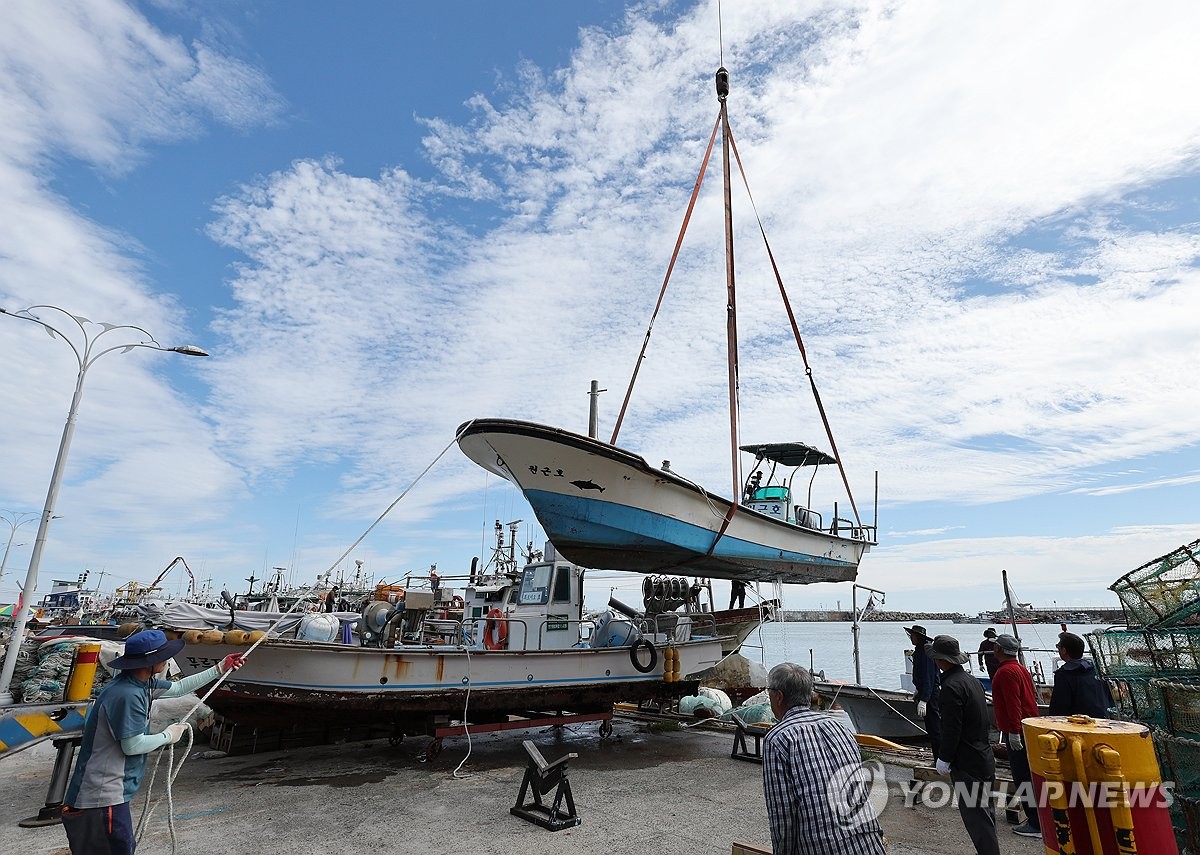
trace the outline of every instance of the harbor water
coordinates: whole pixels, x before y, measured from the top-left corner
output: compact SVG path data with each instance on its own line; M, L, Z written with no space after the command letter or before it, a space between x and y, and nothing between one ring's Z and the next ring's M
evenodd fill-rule
M852 626L849 622L791 622L768 624L748 637L741 650L742 655L753 661L760 661L768 668L783 661L793 661L807 666L811 663L816 672L823 671L826 679L853 682L855 678ZM860 624L860 659L863 684L878 688L901 689L901 674L905 671L904 650L911 646L903 629L911 622L865 622ZM1047 683L1051 682L1054 669L1060 665L1055 649L1060 630L1060 624L1021 624L1017 627L1023 647L1027 648L1026 663L1033 670L1039 663ZM947 621L924 621L923 625L931 637L941 634L951 635L958 639L963 650L972 654L970 665L979 674L976 652L987 624L958 624ZM1080 635L1108 625L1086 624L1067 624L1067 630ZM1013 633L1010 625L990 624L999 633Z

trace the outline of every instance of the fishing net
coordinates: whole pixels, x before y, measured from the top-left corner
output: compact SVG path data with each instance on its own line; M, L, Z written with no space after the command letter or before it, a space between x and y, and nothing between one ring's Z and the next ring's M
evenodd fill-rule
M1165 712L1160 691L1151 684L1151 678L1127 676L1107 679L1115 704L1116 718L1161 727L1165 726L1166 720Z
M1200 540L1196 540L1143 565L1118 579L1110 588L1119 598L1124 608L1128 626L1149 628L1200 624Z
M1104 676L1115 677L1123 676L1144 677L1155 676L1155 666L1150 643L1145 632L1137 630L1111 630L1089 633L1086 637L1099 673Z
M1175 795L1200 800L1200 741L1169 735L1161 732L1157 732L1153 735L1163 780L1175 781Z
M1152 651L1152 657L1158 669L1165 677L1174 674L1200 674L1200 627L1147 631L1146 636Z
M1153 680L1152 685L1161 695L1166 727L1172 736L1200 740L1200 677L1187 681Z
M774 724L777 720L774 715L769 704L755 704L742 706L721 715L719 719L723 721L731 721L735 712L746 724L767 723Z
M96 644L96 639L84 637L72 637L43 643L37 650L37 664L19 687L23 703L52 703L63 700L64 691L74 660L76 648L82 644ZM91 693L94 698L110 677L106 668L97 667Z

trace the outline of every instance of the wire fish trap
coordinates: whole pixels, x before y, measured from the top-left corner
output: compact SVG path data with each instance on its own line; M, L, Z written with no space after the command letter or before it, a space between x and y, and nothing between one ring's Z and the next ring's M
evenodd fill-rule
M1181 846L1181 850L1194 853L1200 852L1200 799L1177 795L1171 808L1172 823L1176 830L1176 836Z
M1200 624L1200 540L1196 540L1149 562L1123 576L1110 586L1110 590L1116 593L1125 611L1127 624L1132 627L1150 628L1192 624Z
M1200 674L1200 627L1194 628L1181 628L1147 631L1145 635L1151 649L1151 656L1161 676L1169 678L1172 674Z
M1130 676L1147 678L1157 676L1156 665L1153 654L1153 649L1145 631L1138 630L1108 630L1089 633L1086 637L1099 673L1107 677Z
M1185 797L1191 799L1200 799L1200 741L1170 735L1160 731L1153 734L1154 742L1164 780L1171 780L1175 782L1174 792L1176 797Z
M1160 679L1152 680L1152 687L1160 694L1165 724L1169 735L1194 740L1200 740L1200 676L1181 681Z
M1123 676L1125 677L1108 677L1107 681L1113 698L1118 719L1137 722L1153 727L1166 728L1166 717L1161 693L1157 687L1151 686L1152 677Z

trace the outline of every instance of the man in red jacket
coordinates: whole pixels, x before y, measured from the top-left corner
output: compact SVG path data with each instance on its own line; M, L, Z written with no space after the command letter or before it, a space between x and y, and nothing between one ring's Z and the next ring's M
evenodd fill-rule
M1032 679L1028 670L1018 661L1019 643L1013 636L1005 634L995 638L995 653L999 664L992 679L992 696L996 723L1007 745L1010 768L1026 815L1026 821L1014 827L1012 832L1025 837L1041 837L1040 823L1037 811L1037 800L1034 792L1021 723L1023 719L1038 715Z

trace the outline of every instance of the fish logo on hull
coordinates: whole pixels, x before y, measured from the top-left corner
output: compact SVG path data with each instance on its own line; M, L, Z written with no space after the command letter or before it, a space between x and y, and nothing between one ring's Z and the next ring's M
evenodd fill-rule
M596 490L602 493L605 489L604 487L596 484L590 480L583 481L583 479L569 482L573 485L577 487L581 490Z

